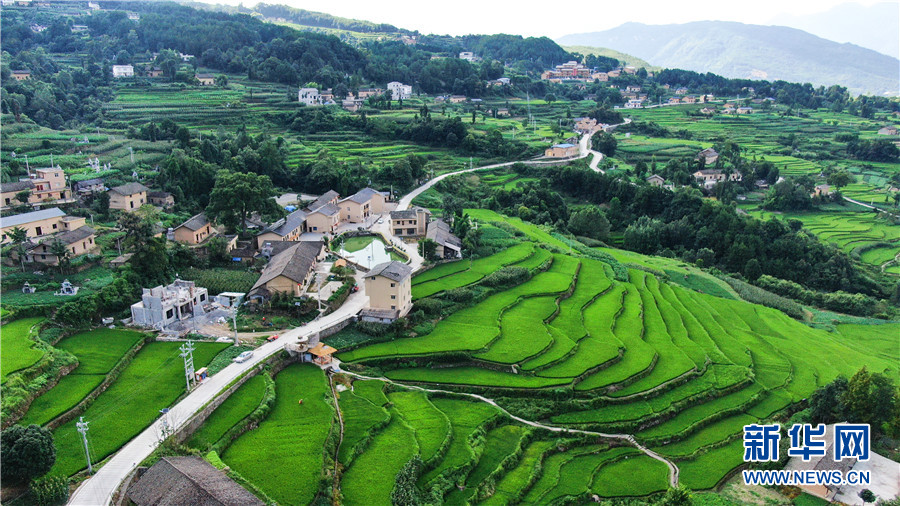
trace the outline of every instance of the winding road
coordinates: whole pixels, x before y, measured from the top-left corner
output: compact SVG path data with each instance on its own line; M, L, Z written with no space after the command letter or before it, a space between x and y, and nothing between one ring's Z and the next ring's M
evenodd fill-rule
M168 423L173 430L178 431L197 413L235 380L261 362L283 349L284 343L293 341L303 336L311 336L324 329L355 316L368 303L364 283L357 283L361 290L350 295L347 300L337 311L301 327L282 333L280 339L263 345L256 349L252 358L244 363L233 363L201 383L169 410ZM105 461L93 476L83 481L69 500L68 505L94 506L110 504L114 493L137 465L149 456L158 447L163 429L163 418L161 417ZM416 197L447 177L469 172L509 166L519 162L506 162L445 173L428 181L401 198L397 207L398 211L408 209ZM604 155L589 148L590 137L596 132L592 131L582 136L579 142L579 156L567 159L531 160L520 162L530 165L552 165L593 156L590 166L594 171L603 172L597 167ZM641 446L629 435L596 433L546 426L511 416L515 420L526 424L558 432L567 431L627 440L652 457L667 463L672 474L672 483L677 484L678 471L676 466L653 452ZM423 260L414 247L404 244L397 244L410 258L410 264L414 271L421 267ZM383 219L373 225L374 229L385 234L388 238L392 237L389 220ZM103 427L92 425L90 434L102 434ZM469 393L473 397L496 406L493 400ZM620 125L610 125L607 131ZM631 122L629 117L623 124Z

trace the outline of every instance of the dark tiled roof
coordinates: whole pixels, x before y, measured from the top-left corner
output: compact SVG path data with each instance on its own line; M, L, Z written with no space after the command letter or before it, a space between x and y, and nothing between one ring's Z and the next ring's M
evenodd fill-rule
M264 230L262 233L271 232L281 236L286 236L298 228L302 226L306 219L307 213L302 210L296 210L284 218L280 219Z
M348 197L342 200L343 201L349 200L358 204L362 204L369 201L372 197L376 195L381 195L378 191L367 187Z
M128 488L127 493L128 498L139 506L188 505L215 506L263 506L263 502L210 464L198 457L175 457L164 457L144 473L142 477Z
M426 235L426 237L443 246L451 245L457 249L461 248L461 240L451 232L448 224L442 220L436 220L428 224Z
M168 192L160 191L152 191L148 193L148 198L167 198L172 197L172 194Z
M392 261L376 265L365 275L370 276L383 276L398 282L402 281L410 276L413 270L407 265L398 261Z
M111 191L127 196L132 195L143 192L147 192L149 189L145 186L137 182L127 183L127 184L111 188L110 191Z
M24 180L22 181L18 181L7 183L3 183L0 187L2 187L2 192L20 192L26 190L34 189L35 187L33 181L29 180Z
M197 75L196 73L196 78L201 79L207 79L214 78L214 75L209 73L198 73Z
M328 216L332 216L340 212L340 210L338 206L332 203L328 203L317 208L310 212L310 214L316 213L320 213Z
M315 210L328 203L339 198L339 194L334 190L330 190L322 195L309 205L308 208L310 210Z
M176 228L184 227L190 230L195 231L200 229L210 223L207 217L203 212L194 216L183 223Z
M44 239L38 244L33 244L28 249L32 249L36 247L40 244L50 245L57 242L60 242L66 245L70 245L83 240L95 234L95 230L88 226L83 226L75 230L62 232L52 237Z
M424 210L426 215L431 213L426 209L417 206L409 209L396 211L391 211L390 216L391 220L402 219L416 219L417 215L420 210Z
M105 181L101 178L92 178L94 179L89 179L81 181L72 182L73 190L77 191L83 188L98 185L103 185Z
M320 253L325 244L320 241L306 241L297 243L293 246L272 257L262 272L260 277L251 289L251 292L280 276L284 276L295 282L303 282L316 260L316 256Z

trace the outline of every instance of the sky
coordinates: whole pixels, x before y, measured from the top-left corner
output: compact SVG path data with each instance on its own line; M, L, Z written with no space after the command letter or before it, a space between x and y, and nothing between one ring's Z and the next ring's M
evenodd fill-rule
M344 0L334 3L309 0L266 0L266 3L282 4L313 11L324 12L338 16L388 24L425 33L457 35L507 33L555 38L568 34L606 30L630 21L652 24L682 23L704 20L736 21L753 24L772 24L780 15L799 16L826 11L848 0L756 0L752 3L716 0L649 0L638 3L619 0L588 0L581 2L552 2L532 0L522 0L513 2L492 0L455 0L451 2L423 2L419 0L392 0L388 2L365 0ZM239 4L241 0L202 0L210 3ZM868 6L884 0L853 0L857 3ZM244 5L255 6L256 0L244 1Z

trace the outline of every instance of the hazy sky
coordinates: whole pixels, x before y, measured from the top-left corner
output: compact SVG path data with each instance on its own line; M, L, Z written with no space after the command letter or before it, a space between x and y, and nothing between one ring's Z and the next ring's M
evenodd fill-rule
M283 4L313 11L325 12L338 16L392 24L396 26L426 33L459 35L474 33L510 33L531 36L545 35L553 38L568 34L605 30L629 21L651 24L681 23L702 20L737 21L754 24L773 24L779 14L805 15L824 11L849 0L757 0L751 3L716 0L651 0L638 3L620 0L591 0L572 2L524 0L520 1L460 0L437 2L423 2L419 0L392 0L387 2L366 0L343 0L335 3L309 0L266 0L266 3ZM202 0L211 3L239 4L239 0ZM871 5L880 0L854 0L858 4ZM255 6L256 0L244 1L244 5Z

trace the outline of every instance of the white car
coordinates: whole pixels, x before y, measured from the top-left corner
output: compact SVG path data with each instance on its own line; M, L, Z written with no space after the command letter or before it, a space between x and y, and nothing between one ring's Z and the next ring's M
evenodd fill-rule
M248 350L243 352L234 358L233 361L237 363L241 363L246 361L250 359L253 355L253 351Z

